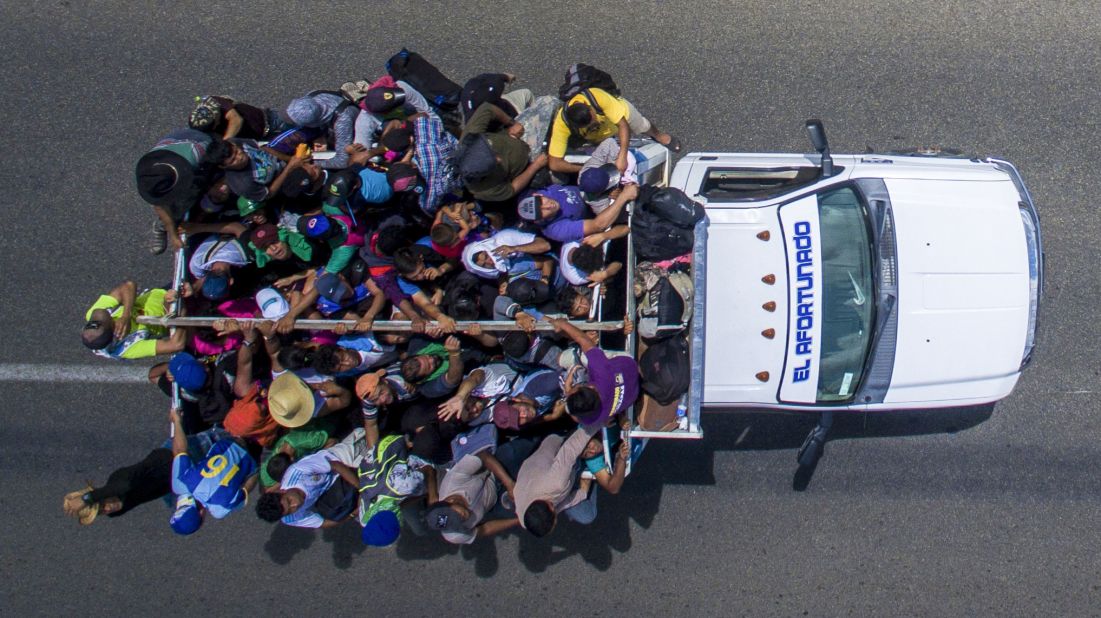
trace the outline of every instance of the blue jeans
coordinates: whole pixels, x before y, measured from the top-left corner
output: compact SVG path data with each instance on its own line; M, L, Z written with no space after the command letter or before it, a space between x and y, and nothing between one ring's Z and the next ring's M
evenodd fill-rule
M562 512L569 520L582 525L587 525L595 521L597 514L597 503L598 487L594 482L589 491L589 495L585 500L574 506L567 509Z

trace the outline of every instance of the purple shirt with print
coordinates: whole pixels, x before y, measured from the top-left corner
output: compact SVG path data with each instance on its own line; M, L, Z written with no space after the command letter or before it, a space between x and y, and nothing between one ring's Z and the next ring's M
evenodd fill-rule
M639 375L637 363L629 356L617 356L609 358L600 348L595 347L585 352L590 383L596 388L601 400L601 417L586 425L603 424L612 416L625 410L635 402L639 393Z

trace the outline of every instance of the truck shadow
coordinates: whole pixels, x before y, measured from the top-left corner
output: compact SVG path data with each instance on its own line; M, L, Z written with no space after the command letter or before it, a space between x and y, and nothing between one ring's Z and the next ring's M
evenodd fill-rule
M530 572L539 573L576 555L600 572L611 568L616 553L625 553L632 548L632 529L649 530L660 509L664 486L671 485L714 486L714 457L716 452L798 449L816 422L816 415L739 409L705 414L702 423L706 434L702 442L681 440L651 440L620 495L600 494L599 515L594 523L585 527L562 519L551 535L538 540L520 528L498 538L483 540L462 547L451 545L434 536L418 537L405 530L392 551L403 561L425 561L458 554L471 564L475 575L484 579L497 575L499 568L498 548L512 546L504 541L513 536L517 539L519 560ZM829 441L953 433L975 427L991 417L994 404L974 407L873 413L847 413L836 416ZM359 540L359 527L351 524L320 533L277 525L264 549L276 564L289 564L297 554L308 549L317 538L331 545L334 567L347 570L359 555L371 552ZM805 489L815 470L799 469L793 481L793 490ZM702 527L705 522L683 522L685 526Z

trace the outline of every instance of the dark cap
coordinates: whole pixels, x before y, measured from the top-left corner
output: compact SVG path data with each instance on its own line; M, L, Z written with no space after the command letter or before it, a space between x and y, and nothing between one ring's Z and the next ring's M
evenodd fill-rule
M339 304L347 294L348 290L338 275L334 273L325 273L316 280L315 286L319 294L326 299Z
M608 163L594 168L590 168L584 171L579 177L579 186L589 199L597 197L607 192L620 183L621 175L614 163Z
M107 325L97 321L88 321L82 330L82 341L85 346L92 350L101 350L105 348L114 341L114 333L112 328ZM95 337L90 339L83 334L97 329L100 331Z
M181 200L189 200L193 197L198 199L193 186L195 180L193 166L183 157L166 149L159 149L150 152L141 157L136 166L135 172L138 191L143 200L153 205L164 206L174 206Z
M308 173L305 169L299 167L288 173L279 192L288 197L294 198L309 191L313 183Z
M263 250L275 244L279 241L279 231L277 226L271 223L267 223L257 227L252 231L251 238L251 242L259 249Z
M228 296L229 290L229 280L225 275L215 274L210 274L205 277L202 287L202 293L205 298L215 301L223 299Z
M490 175L497 165L496 155L489 142L484 135L476 134L463 139L461 152L457 154L459 173L464 180L475 181L482 179Z
M448 504L440 502L428 510L425 515L425 522L427 527L431 530L442 532L468 532L469 530L463 523L462 519L456 511L451 508Z
M513 281L508 284L506 288L506 295L520 305L528 306L539 305L547 302L552 299L551 290L549 285L543 281L524 277Z
M405 93L401 88L380 87L369 89L362 102L363 108L370 112L378 114L383 114L391 111L405 103L406 97Z
M518 214L521 219L532 222L537 222L541 219L540 198L540 194L534 194L524 198L518 202Z

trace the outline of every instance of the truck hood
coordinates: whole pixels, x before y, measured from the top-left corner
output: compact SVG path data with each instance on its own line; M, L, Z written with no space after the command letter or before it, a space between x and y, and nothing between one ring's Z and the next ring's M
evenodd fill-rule
M1028 320L1029 286L1028 254L1018 205L1019 195L1010 181L972 182L911 179L886 179L895 221L898 256L898 334L893 375L884 403L930 402L985 398L992 401L1006 395L1013 387L1022 358Z

